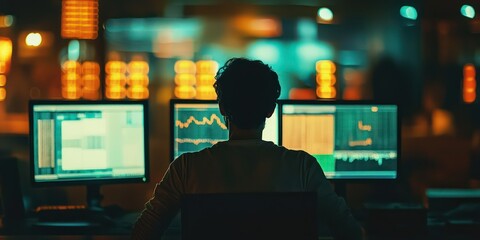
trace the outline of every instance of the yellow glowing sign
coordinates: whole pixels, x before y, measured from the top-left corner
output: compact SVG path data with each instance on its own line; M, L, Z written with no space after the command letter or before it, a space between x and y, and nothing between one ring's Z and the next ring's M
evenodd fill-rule
M61 36L64 38L87 39L96 39L98 35L98 0L63 0L62 7L61 30Z

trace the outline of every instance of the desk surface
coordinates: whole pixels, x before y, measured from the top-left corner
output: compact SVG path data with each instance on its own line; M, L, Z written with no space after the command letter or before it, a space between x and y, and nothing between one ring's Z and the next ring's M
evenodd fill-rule
M93 230L85 232L81 230L71 231L67 229L43 231L34 230L27 227L25 231L20 231L9 233L0 231L0 240L123 240L130 239L131 225L138 215L138 213L128 214L118 221L115 227L108 229L102 229L99 231ZM472 240L476 240L480 239L480 225L461 224L455 225L447 225L444 223L436 221L429 221L427 233L418 234L406 233L400 234L388 233L383 235L373 236L367 236L366 240L387 239L397 239L428 240L439 239L448 240L452 239ZM179 219L175 219L167 230L162 238L164 240L181 240L181 233ZM332 237L318 237L322 240L332 239Z

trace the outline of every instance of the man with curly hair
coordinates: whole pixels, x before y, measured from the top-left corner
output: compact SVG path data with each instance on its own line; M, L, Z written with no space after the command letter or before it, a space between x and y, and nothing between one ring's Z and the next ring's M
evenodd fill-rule
M291 150L262 140L262 133L266 121L274 112L281 90L277 74L269 66L258 60L251 60L243 58L232 58L217 72L215 85L220 111L224 117L229 130L229 139L197 152L183 154L171 163L163 178L156 186L153 198L146 203L145 209L135 225L133 233L133 239L150 239L159 238L172 219L179 211L182 194L203 193L300 192L316 192L318 217L319 222L327 224L335 237L342 239L362 239L362 229L352 216L344 200L336 195L315 158L306 152Z

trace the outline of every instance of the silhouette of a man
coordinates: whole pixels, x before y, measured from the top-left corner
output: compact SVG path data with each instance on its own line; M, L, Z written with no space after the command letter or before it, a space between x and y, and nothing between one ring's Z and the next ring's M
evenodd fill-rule
M146 203L145 209L135 224L133 234L133 239L158 239L179 210L181 195L187 193L278 192L317 192L318 216L320 221L328 224L334 236L344 239L362 239L361 227L352 216L343 199L336 195L315 158L304 151L294 151L262 140L262 133L266 119L273 114L281 90L277 74L267 65L260 61L241 58L232 58L217 72L215 85L220 111L226 121L229 131L229 139L197 152L183 154L171 163L163 178L156 186L153 198Z

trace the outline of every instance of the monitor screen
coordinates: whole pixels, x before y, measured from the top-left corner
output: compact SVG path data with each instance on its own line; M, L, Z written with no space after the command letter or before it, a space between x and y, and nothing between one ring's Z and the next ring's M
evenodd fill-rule
M199 151L205 148L213 145L220 141L224 141L228 140L228 130L222 115L221 116L217 101L211 100L183 100L175 99L171 101L170 111L171 109L171 125L172 161L183 153ZM267 118L263 134L263 140L272 142L278 144L278 118L276 110L272 117Z
M96 102L78 101L31 101L29 108L31 147L31 164L33 183L38 184L50 184L92 182L148 182L148 130L147 101L117 101L113 102L103 101Z
M398 114L396 105L359 103L338 103L315 101L305 102L299 101L285 101L280 103L281 125L280 143L287 148L306 151L315 157L321 166L327 178L332 179L395 179L397 175L398 142Z

